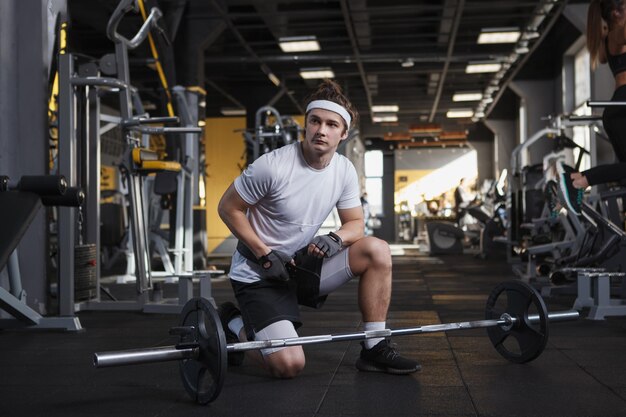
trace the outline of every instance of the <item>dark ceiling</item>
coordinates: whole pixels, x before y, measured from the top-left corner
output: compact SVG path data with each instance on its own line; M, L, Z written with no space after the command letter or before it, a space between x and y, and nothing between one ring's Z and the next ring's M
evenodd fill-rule
M473 122L471 118L447 119L448 109L467 108L487 117L501 99L507 102L506 85L515 75L525 72L531 77L554 77L554 62L530 63L542 44L559 43L565 29L571 38L579 35L560 15L568 1L464 0L145 0L146 7L158 6L164 13L163 23L172 42L169 47L155 34L157 49L170 85L199 85L207 91L206 116L220 116L223 108L247 107L250 117L261 105L272 104L283 114L301 114L303 101L320 80L303 80L298 72L303 68L330 68L360 112L362 136L375 137L391 132L407 132L411 126L437 124L447 131L466 130ZM69 0L70 32L70 50L96 58L113 51L113 45L105 36L106 22L118 2L114 0ZM163 87L154 69L154 61L146 43L131 53L131 81L139 87L144 101L153 101L158 110L163 108ZM480 45L476 41L482 28L518 27L524 34L516 43ZM278 39L287 36L316 36L321 47L320 51L286 54L279 48ZM398 123L372 123L371 105L399 105ZM469 62L496 62L504 65L498 73L466 74L465 69ZM140 16L131 13L121 22L120 31L130 37L141 23ZM475 91L485 94L483 101L452 102L453 93ZM547 58L555 56L552 46L541 51ZM281 84L277 87L268 77L271 72Z

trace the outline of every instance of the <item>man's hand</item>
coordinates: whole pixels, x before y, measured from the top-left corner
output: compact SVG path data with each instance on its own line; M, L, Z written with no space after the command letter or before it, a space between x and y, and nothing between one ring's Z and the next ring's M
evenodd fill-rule
M331 232L327 235L316 236L309 245L308 252L311 255L319 257L325 257L329 258L336 254L342 247L342 239L336 234Z
M273 250L269 253L259 258L258 262L262 269L261 276L266 279L281 281L289 281L290 276L286 268L286 263L293 263L292 257L279 251Z

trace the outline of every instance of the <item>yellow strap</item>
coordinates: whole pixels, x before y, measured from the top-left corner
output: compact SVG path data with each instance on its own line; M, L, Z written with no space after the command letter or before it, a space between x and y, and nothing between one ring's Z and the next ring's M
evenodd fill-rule
M150 46L151 51L156 64L156 68L163 87L165 90L168 101L167 106L168 114L170 117L174 117L174 113L171 96L166 78L162 67L160 61L158 53L151 33L149 33L148 38ZM138 0L137 2L139 6L142 17L144 21L148 18L147 17L143 0Z
M55 98L59 92L59 80L58 69L55 73L52 85L52 89L48 101L48 106L49 114L56 112L57 108L57 104ZM67 46L67 22L63 22L60 26L58 36L59 37L58 42L59 54L65 54Z
M199 86L190 86L185 89L188 91L193 92L203 96L206 96L207 94L205 89Z
M63 22L60 27L60 31L59 36L60 34L59 45L59 54L64 54L66 53L67 43L67 30L68 24L67 22Z
M144 161L141 166L141 170L160 171L166 171L179 172L181 171L181 167L180 163L173 161Z
M147 161L153 161L158 160L158 156L157 152L144 148L132 148L132 159L135 164L141 165Z

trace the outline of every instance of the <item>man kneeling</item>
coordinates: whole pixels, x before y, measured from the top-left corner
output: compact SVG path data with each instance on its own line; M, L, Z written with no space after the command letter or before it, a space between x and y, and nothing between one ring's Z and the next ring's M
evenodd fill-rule
M335 151L346 137L358 114L336 83L326 79L310 97L306 108L304 141L285 146L258 158L230 185L219 203L219 215L239 241L238 249L233 256L229 275L241 311L232 303L222 304L219 311L229 343L238 341L280 339L297 337L296 329L301 325L295 279L290 279L289 266L296 251L303 248L307 256L321 259L317 296L324 297L355 276L359 277L358 300L365 331L384 329L391 295L392 266L390 250L386 242L374 237L364 237L364 220L356 171L349 160ZM404 374L418 371L421 367L416 361L401 357L385 338L371 338L363 341L360 356L356 363L358 370ZM305 355L301 345L247 352L275 377L294 378L305 367ZM324 221L336 206L342 226L329 235L315 236ZM243 352L229 354L229 364L241 363Z

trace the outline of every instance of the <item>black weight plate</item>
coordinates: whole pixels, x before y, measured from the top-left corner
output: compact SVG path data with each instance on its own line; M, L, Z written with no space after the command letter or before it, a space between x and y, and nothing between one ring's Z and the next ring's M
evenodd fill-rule
M193 326L195 330L188 334L183 334L180 340L181 344L191 344L196 343L200 350L198 359L186 359L180 361L180 370L182 382L189 395L199 404L206 404L212 402L220 393L223 385L227 368L227 352L225 336L219 317L215 309L209 301L203 298L194 298L186 303L181 314L180 326Z
M486 320L497 320L505 313L518 320L509 330L504 326L495 326L487 328L488 335L493 345L500 354L509 361L516 363L525 363L536 359L543 351L547 343L548 335L548 316L545 304L539 293L532 287L520 281L504 282L495 287L488 299L486 306ZM528 315L538 315L539 319L537 323L530 323Z

